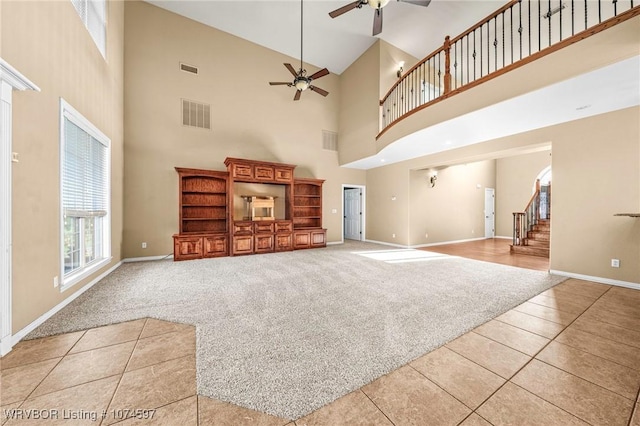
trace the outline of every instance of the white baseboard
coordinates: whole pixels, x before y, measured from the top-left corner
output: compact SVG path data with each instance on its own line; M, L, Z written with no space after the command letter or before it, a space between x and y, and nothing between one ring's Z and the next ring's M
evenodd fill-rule
M122 265L122 260L95 278L80 289L38 318L21 330L12 336L11 335L12 341L11 346L14 346L28 334L39 326L56 313L62 309L105 277Z
M398 244L396 244L385 242L374 240L366 239L365 242L367 242L384 245L395 247L404 248L410 248L409 246Z
M408 247L412 248L417 248L428 247L444 245L459 243L475 241L484 240L489 238L481 237L480 238L476 238L457 240L441 242L424 244L414 245Z
M617 286L640 290L640 283L636 283L600 277L586 275L568 272L555 270L548 271L552 274L588 281Z
M344 244L344 241L336 241L332 242L327 242L326 244L327 246L331 245L335 245Z
M173 253L167 255L151 256L143 257L127 258L122 260L122 263L140 262L149 261L160 260L169 259L169 258L173 259Z

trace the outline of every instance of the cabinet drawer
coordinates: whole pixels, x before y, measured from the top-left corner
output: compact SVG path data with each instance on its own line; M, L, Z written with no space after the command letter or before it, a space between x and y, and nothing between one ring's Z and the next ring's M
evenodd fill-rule
M274 234L261 234L254 236L255 250L256 253L263 253L270 252L274 251Z
M221 235L219 236L205 236L203 241L204 245L204 257L215 257L226 256L228 252L227 249L227 235Z
M243 235L239 236L233 236L233 255L252 254L253 252L253 240L254 240L252 235Z
M256 234L261 233L273 233L274 231L274 222L266 221L262 221L264 222L255 222L254 225L254 231Z
M238 221L233 223L233 234L251 234L253 231L253 222L249 221Z
M273 181L274 179L274 168L272 167L266 166L256 165L254 169L254 177L256 180L265 181Z
M275 179L273 180L280 182L291 182L293 179L293 170L288 168L275 168Z
M290 221L279 221L275 222L275 231L276 233L285 232L292 232L292 222Z
M250 180L254 178L253 168L251 165L241 164L233 164L232 169L232 174L233 178L238 179L248 179Z
M174 260L184 260L201 258L203 254L203 241L202 237L187 237L181 236L179 237L174 237Z

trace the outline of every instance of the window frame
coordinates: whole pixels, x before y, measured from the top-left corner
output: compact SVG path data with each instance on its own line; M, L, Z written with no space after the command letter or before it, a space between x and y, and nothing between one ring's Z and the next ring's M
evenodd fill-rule
M59 222L60 230L60 291L63 292L112 262L111 245L111 208L112 204L111 193L111 140L93 124L61 97L60 104L59 149L60 160L59 167L60 172L59 187L60 200L59 204L60 212ZM92 261L80 268L65 274L65 222L63 196L65 137L65 119L67 119L106 147L106 188L107 214L103 216L102 237L102 248L103 254L102 258Z
M108 21L107 17L108 13L108 0L69 0L88 33L104 59L106 60L107 56L107 39ZM103 45L101 46L91 30L89 24L90 14L93 16L98 16L99 12L95 7L95 4L90 4L99 2L103 8L102 12L103 14L101 23L103 32L102 36L102 40ZM84 4L84 17L76 7L76 2L80 1Z

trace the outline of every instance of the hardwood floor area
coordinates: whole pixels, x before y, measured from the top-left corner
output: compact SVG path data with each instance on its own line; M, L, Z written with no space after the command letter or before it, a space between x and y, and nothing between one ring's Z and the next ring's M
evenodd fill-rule
M530 269L546 271L549 270L549 258L519 254L511 254L510 249L511 239L494 238L467 242L442 245L422 248L422 250L452 255L467 258L512 266Z

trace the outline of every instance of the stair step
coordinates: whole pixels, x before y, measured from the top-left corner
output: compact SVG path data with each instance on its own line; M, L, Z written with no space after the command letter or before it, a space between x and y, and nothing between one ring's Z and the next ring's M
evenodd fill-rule
M536 231L543 231L550 232L550 224L540 224L540 223L538 224L533 226L533 230Z
M527 238L542 241L549 241L550 239L550 234L549 232L541 231L528 231L527 234Z
M550 246L550 241L548 240L540 240L525 238L524 241L524 245L527 246L531 246L549 248Z
M514 254L522 254L536 256L549 258L549 252L550 252L549 248L533 246L517 246L511 245L510 252Z

